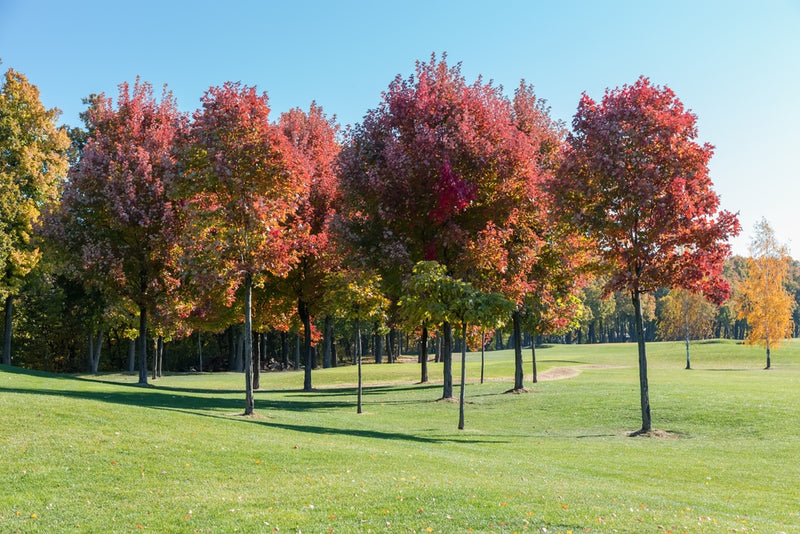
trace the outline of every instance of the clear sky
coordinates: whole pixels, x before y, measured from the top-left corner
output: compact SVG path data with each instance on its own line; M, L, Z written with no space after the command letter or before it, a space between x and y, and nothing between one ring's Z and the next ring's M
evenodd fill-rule
M632 83L642 74L657 84L669 86L698 117L700 140L716 147L710 170L724 208L739 213L744 233L733 242L734 252L745 255L755 221L765 216L795 258L800 258L800 49L800 0L674 0L669 2L584 0L455 1L407 0L401 2L312 0L170 1L83 1L0 0L0 69L15 68L40 88L43 104L63 110L62 122L78 126L82 99L92 93L117 94L117 84L140 77L157 88L166 83L186 112L196 109L204 90L230 80L256 86L269 94L274 116L293 107L307 108L313 99L342 124L358 124L366 111L377 106L382 92L398 73L405 77L413 72L415 60L428 60L433 52L447 52L449 62L460 62L468 82L480 75L504 86L509 96L522 78L536 86L537 95L548 100L554 117L570 123L582 91L599 101L606 88Z

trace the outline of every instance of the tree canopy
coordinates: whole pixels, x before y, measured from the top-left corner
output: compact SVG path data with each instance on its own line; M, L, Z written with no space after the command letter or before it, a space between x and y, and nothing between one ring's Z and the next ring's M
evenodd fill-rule
M635 310L639 349L642 431L650 431L651 425L640 295L664 287L681 287L703 293L718 304L728 297L730 288L721 275L724 261L731 254L728 239L740 231L736 215L719 208L719 198L712 188L707 165L712 153L711 145L697 143L696 116L688 111L669 88L655 86L642 76L634 84L607 91L599 104L584 93L574 118L572 131L568 136L562 164L552 188L557 209L564 219L578 227L597 244L597 255L610 275L605 291L624 290L631 293Z
M41 251L33 239L34 227L39 221L41 211L46 204L56 200L59 182L66 176L68 166L67 153L70 143L66 130L55 125L61 111L54 109L46 109L39 99L39 90L22 74L11 69L6 72L0 92L0 297L5 300L6 322L2 363L11 363L11 316L13 308L13 297L19 289L24 277L35 267L41 256Z

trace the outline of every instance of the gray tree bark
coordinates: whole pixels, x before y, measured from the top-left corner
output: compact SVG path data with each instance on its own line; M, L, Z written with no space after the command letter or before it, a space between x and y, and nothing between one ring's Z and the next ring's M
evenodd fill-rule
M3 348L2 363L6 365L11 365L11 351L12 329L13 299L13 295L7 295L5 303L5 317L4 340Z
M515 309L512 315L513 327L513 339L515 359L515 379L514 390L522 390L524 387L524 374L521 337L521 321L520 312Z
M138 340L139 346L138 362L139 370L139 379L138 383L141 385L148 385L147 360L147 313L146 308L142 305L140 305L140 313L139 336Z
M638 433L646 433L652 429L647 368L646 350L643 321L641 305L641 297L638 289L632 290L632 297L635 314L635 326L637 338L639 361L640 393L640 398L642 418L642 427Z
M254 411L254 401L252 377L252 276L249 272L245 277L244 287L245 295L245 313L244 338L244 365L246 394L244 415L252 415Z
M443 326L442 358L443 368L443 399L449 399L453 398L452 360L452 328L450 322L445 322Z
M458 429L463 431L465 423L464 411L465 389L465 375L466 353L466 336L467 326L465 321L462 327L461 361L461 382L459 402L459 418Z

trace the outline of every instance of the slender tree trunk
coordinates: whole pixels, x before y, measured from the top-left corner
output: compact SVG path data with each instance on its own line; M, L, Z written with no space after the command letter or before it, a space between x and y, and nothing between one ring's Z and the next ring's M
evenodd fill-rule
M459 417L458 430L464 430L464 411L465 389L466 344L466 336L467 326L465 321L462 325L461 361L461 382L459 402Z
M485 332L482 328L481 333L481 374L480 383L483 384L484 382L485 360Z
M338 366L338 358L335 340L332 335L331 344L331 367L335 367L334 368Z
M391 328L388 334L387 349L386 351L387 355L387 363L392 363L395 357L395 342L396 332L394 328Z
M537 364L535 347L536 343L536 339L535 336L532 336L531 343L532 365L533 374L532 381L534 383L538 383L538 377Z
M298 313L303 324L304 332L305 365L304 374L304 384L303 391L312 391L312 378L311 373L313 366L313 354L311 344L311 334L310 315L307 303L300 298L298 301Z
M88 369L90 373L94 367L94 332L90 326L88 337Z
M158 377L158 352L159 348L158 341L158 337L154 341L153 361L152 372L152 380L156 380Z
M262 356L262 349L264 345L264 338L262 333L256 333L256 342L255 357L253 365L253 387L254 391L260 389L260 376Z
M5 302L5 319L3 352L2 363L6 365L11 365L11 351L12 329L13 299L13 295L7 295Z
M519 310L515 309L512 315L513 329L513 339L515 359L515 379L514 390L522 390L524 387L524 374L521 337L521 315Z
M383 337L378 331L379 325L376 321L375 326L375 330L376 334L374 335L375 353L375 364L383 364Z
M280 332L281 348L281 360L282 368L285 369L288 367L288 345L287 332Z
M148 385L147 360L147 312L144 305L140 305L139 344L138 367L139 365L139 385Z
M445 322L443 326L442 360L443 364L443 399L449 399L453 398L452 360L452 328L450 322Z
M683 300L683 308L685 323L685 335L686 357L686 365L685 369L689 370L691 369L690 356L690 340L689 317L689 309L688 311L689 300L688 291L684 291Z
M771 365L770 351L770 347L769 340L767 340L766 347L766 369L770 369Z
M133 373L135 369L136 345L136 340L134 339L129 340L128 355L128 372Z
M324 320L324 328L323 351L323 368L330 368L332 364L331 363L332 331L332 322L330 317L326 316Z
M198 330L197 334L198 344L198 352L199 368L199 372L202 373L203 371L203 362L202 345L201 334L199 330Z
M295 370L299 370L301 362L301 342L299 333L295 333L295 339L294 362L294 366Z
M91 371L93 375L98 373L100 357L101 355L102 345L104 341L104 333L101 329L98 333L95 346L91 364L92 366Z
M244 322L241 326L236 346L235 371L240 372L246 371L245 362L246 357L245 354L247 343L246 337L247 335L247 330L246 317ZM251 319L251 325L252 323L252 317Z
M163 377L163 363L165 348L165 344L163 336L159 336L157 343L157 377Z
M362 364L361 343L360 326L357 320L355 326L354 355L357 365L358 380L357 397L357 414L362 414L362 397L363 393L362 388Z
M248 273L245 277L244 288L245 296L245 308L244 312L245 316L244 335L244 365L246 394L244 415L251 415L254 411L254 399L252 377L252 274Z
M428 366L428 334L427 323L422 328L420 344L420 354L421 376L420 383L429 383Z
M638 289L632 290L632 297L635 314L635 325L637 337L639 360L640 394L642 421L642 427L639 433L644 433L650 431L652 427L647 370L646 350L644 334L644 330L641 306L641 296Z

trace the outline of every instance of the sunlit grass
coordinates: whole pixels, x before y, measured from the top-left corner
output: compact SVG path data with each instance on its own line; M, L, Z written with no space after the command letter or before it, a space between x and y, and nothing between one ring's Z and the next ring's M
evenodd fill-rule
M431 384L419 384L419 366L413 364L365 365L364 415L355 414L355 367L314 371L314 392L302 392L302 373L262 374L262 390L256 393L256 417L243 417L243 376L233 373L167 376L145 389L135 385L135 376L119 375L61 377L0 366L0 532L410 532L647 532L800 532L800 464L795 460L800 446L800 343L794 341L773 353L773 370L764 371L764 350L728 342L704 342L692 344L692 371L685 370L685 352L682 343L648 344L653 422L668 438L628 438L639 425L636 345L571 345L536 349L540 372L557 367L580 366L581 374L568 380L530 382L530 350L525 350L528 395L503 395L512 385L511 351L487 352L487 382L477 384L479 354L469 354L465 431L457 431L458 405L441 401L441 366L431 363Z

